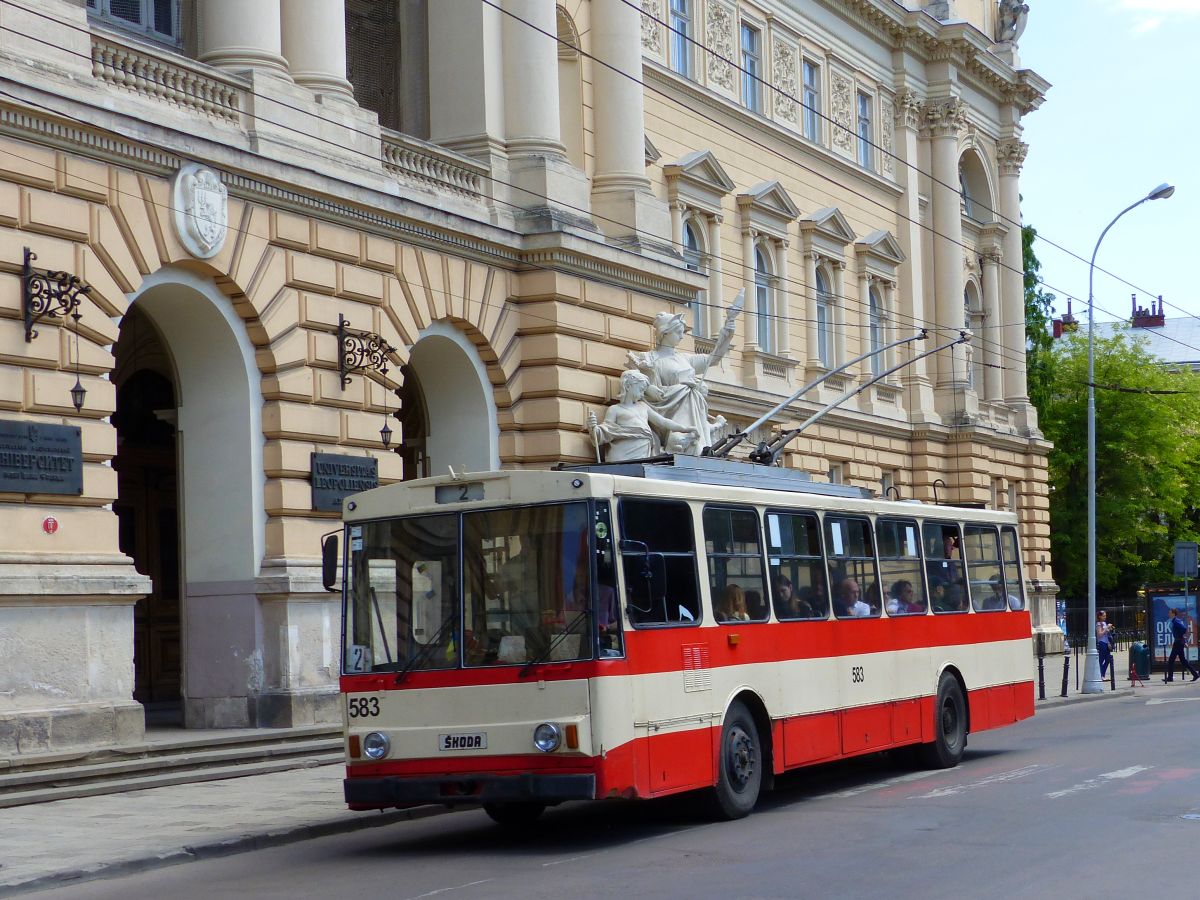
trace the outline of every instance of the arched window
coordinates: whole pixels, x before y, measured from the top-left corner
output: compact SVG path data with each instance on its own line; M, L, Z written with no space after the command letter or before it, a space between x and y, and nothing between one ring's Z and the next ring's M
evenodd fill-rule
M979 336L975 333L967 346L971 347L971 352L967 352L966 379L967 387L974 389L976 385L975 368L979 363L978 348L975 346ZM973 307L972 299L973 285L968 284L964 292L964 328L968 331L972 330Z
M869 298L867 316L867 339L868 343L867 350L876 354L870 358L870 372L874 375L878 375L885 370L883 354L878 352L884 345L883 334L884 330L883 317L883 307L878 293L873 286L869 291Z
M693 272L701 273L705 271L703 248L700 239L696 221L688 219L683 228L683 257L686 267ZM706 337L708 332L706 325L708 317L707 304L707 292L701 290L693 304L693 315L692 319L693 333L699 337Z
M760 350L770 353L774 352L773 329L773 318L771 306L771 272L767 256L762 247L755 249L755 304L757 324L757 342Z
M560 137L571 163L581 169L584 165L584 116L583 109L581 48L579 35L574 21L564 8L556 5L560 130Z
M830 367L832 363L832 351L833 347L832 334L832 305L833 299L826 276L820 269L816 271L816 327L818 358L822 366Z

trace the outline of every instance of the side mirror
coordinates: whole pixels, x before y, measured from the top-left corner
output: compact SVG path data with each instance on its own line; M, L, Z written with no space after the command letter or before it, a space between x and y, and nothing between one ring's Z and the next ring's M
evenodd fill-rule
M339 561L339 544L338 535L334 533L326 536L322 542L322 580L324 588L328 591L338 591L340 587L338 567Z

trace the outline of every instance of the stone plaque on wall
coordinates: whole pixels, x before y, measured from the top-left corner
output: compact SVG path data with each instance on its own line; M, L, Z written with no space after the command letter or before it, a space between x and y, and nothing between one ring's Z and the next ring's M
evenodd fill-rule
M311 453L312 508L317 511L341 512L343 498L378 486L378 462L372 457Z
M0 492L79 495L83 493L82 468L81 431L78 427L46 424L26 421L0 421Z

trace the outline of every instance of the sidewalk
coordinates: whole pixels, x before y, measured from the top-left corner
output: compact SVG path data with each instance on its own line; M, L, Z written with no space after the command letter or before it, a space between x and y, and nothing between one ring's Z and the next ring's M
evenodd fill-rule
M309 768L8 808L0 816L0 897L35 890L283 844L309 838L378 826L442 813L440 806L382 813L352 812L345 808L342 793L342 765L322 765ZM1044 664L1047 699L1034 702L1037 711L1079 702L1144 694L1167 697L1186 690L1178 676L1175 684L1163 684L1161 671L1152 674L1143 686L1131 686L1128 680L1128 655L1123 651L1116 654L1117 689L1085 695L1076 690L1076 659L1072 653L1068 697L1061 697L1063 656L1047 657Z
M1070 669L1068 675L1068 697L1062 697L1063 655L1049 656L1044 659L1045 700L1037 700L1037 680L1036 661L1034 673L1035 707L1037 711L1073 703L1091 701L1120 696L1138 695L1147 690L1152 696L1165 695L1191 679L1186 673L1176 672L1175 682L1171 684L1163 683L1164 671L1154 669L1147 678L1135 684L1129 680L1129 652L1125 648L1114 653L1114 669L1116 673L1116 690L1112 690L1110 676L1104 679L1104 692L1086 695L1080 692L1083 676L1084 654L1070 653Z

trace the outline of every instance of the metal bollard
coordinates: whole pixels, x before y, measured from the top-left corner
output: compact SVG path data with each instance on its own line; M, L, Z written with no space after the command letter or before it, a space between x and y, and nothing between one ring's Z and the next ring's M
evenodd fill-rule
M1044 653L1039 647L1038 662L1038 700L1046 700L1044 664Z
M1110 687L1112 691L1116 691L1116 682L1115 673L1116 669L1115 660L1115 654L1113 654L1110 663Z
M1064 666L1063 671L1061 696L1065 698L1068 694L1070 662L1070 647L1064 646Z

